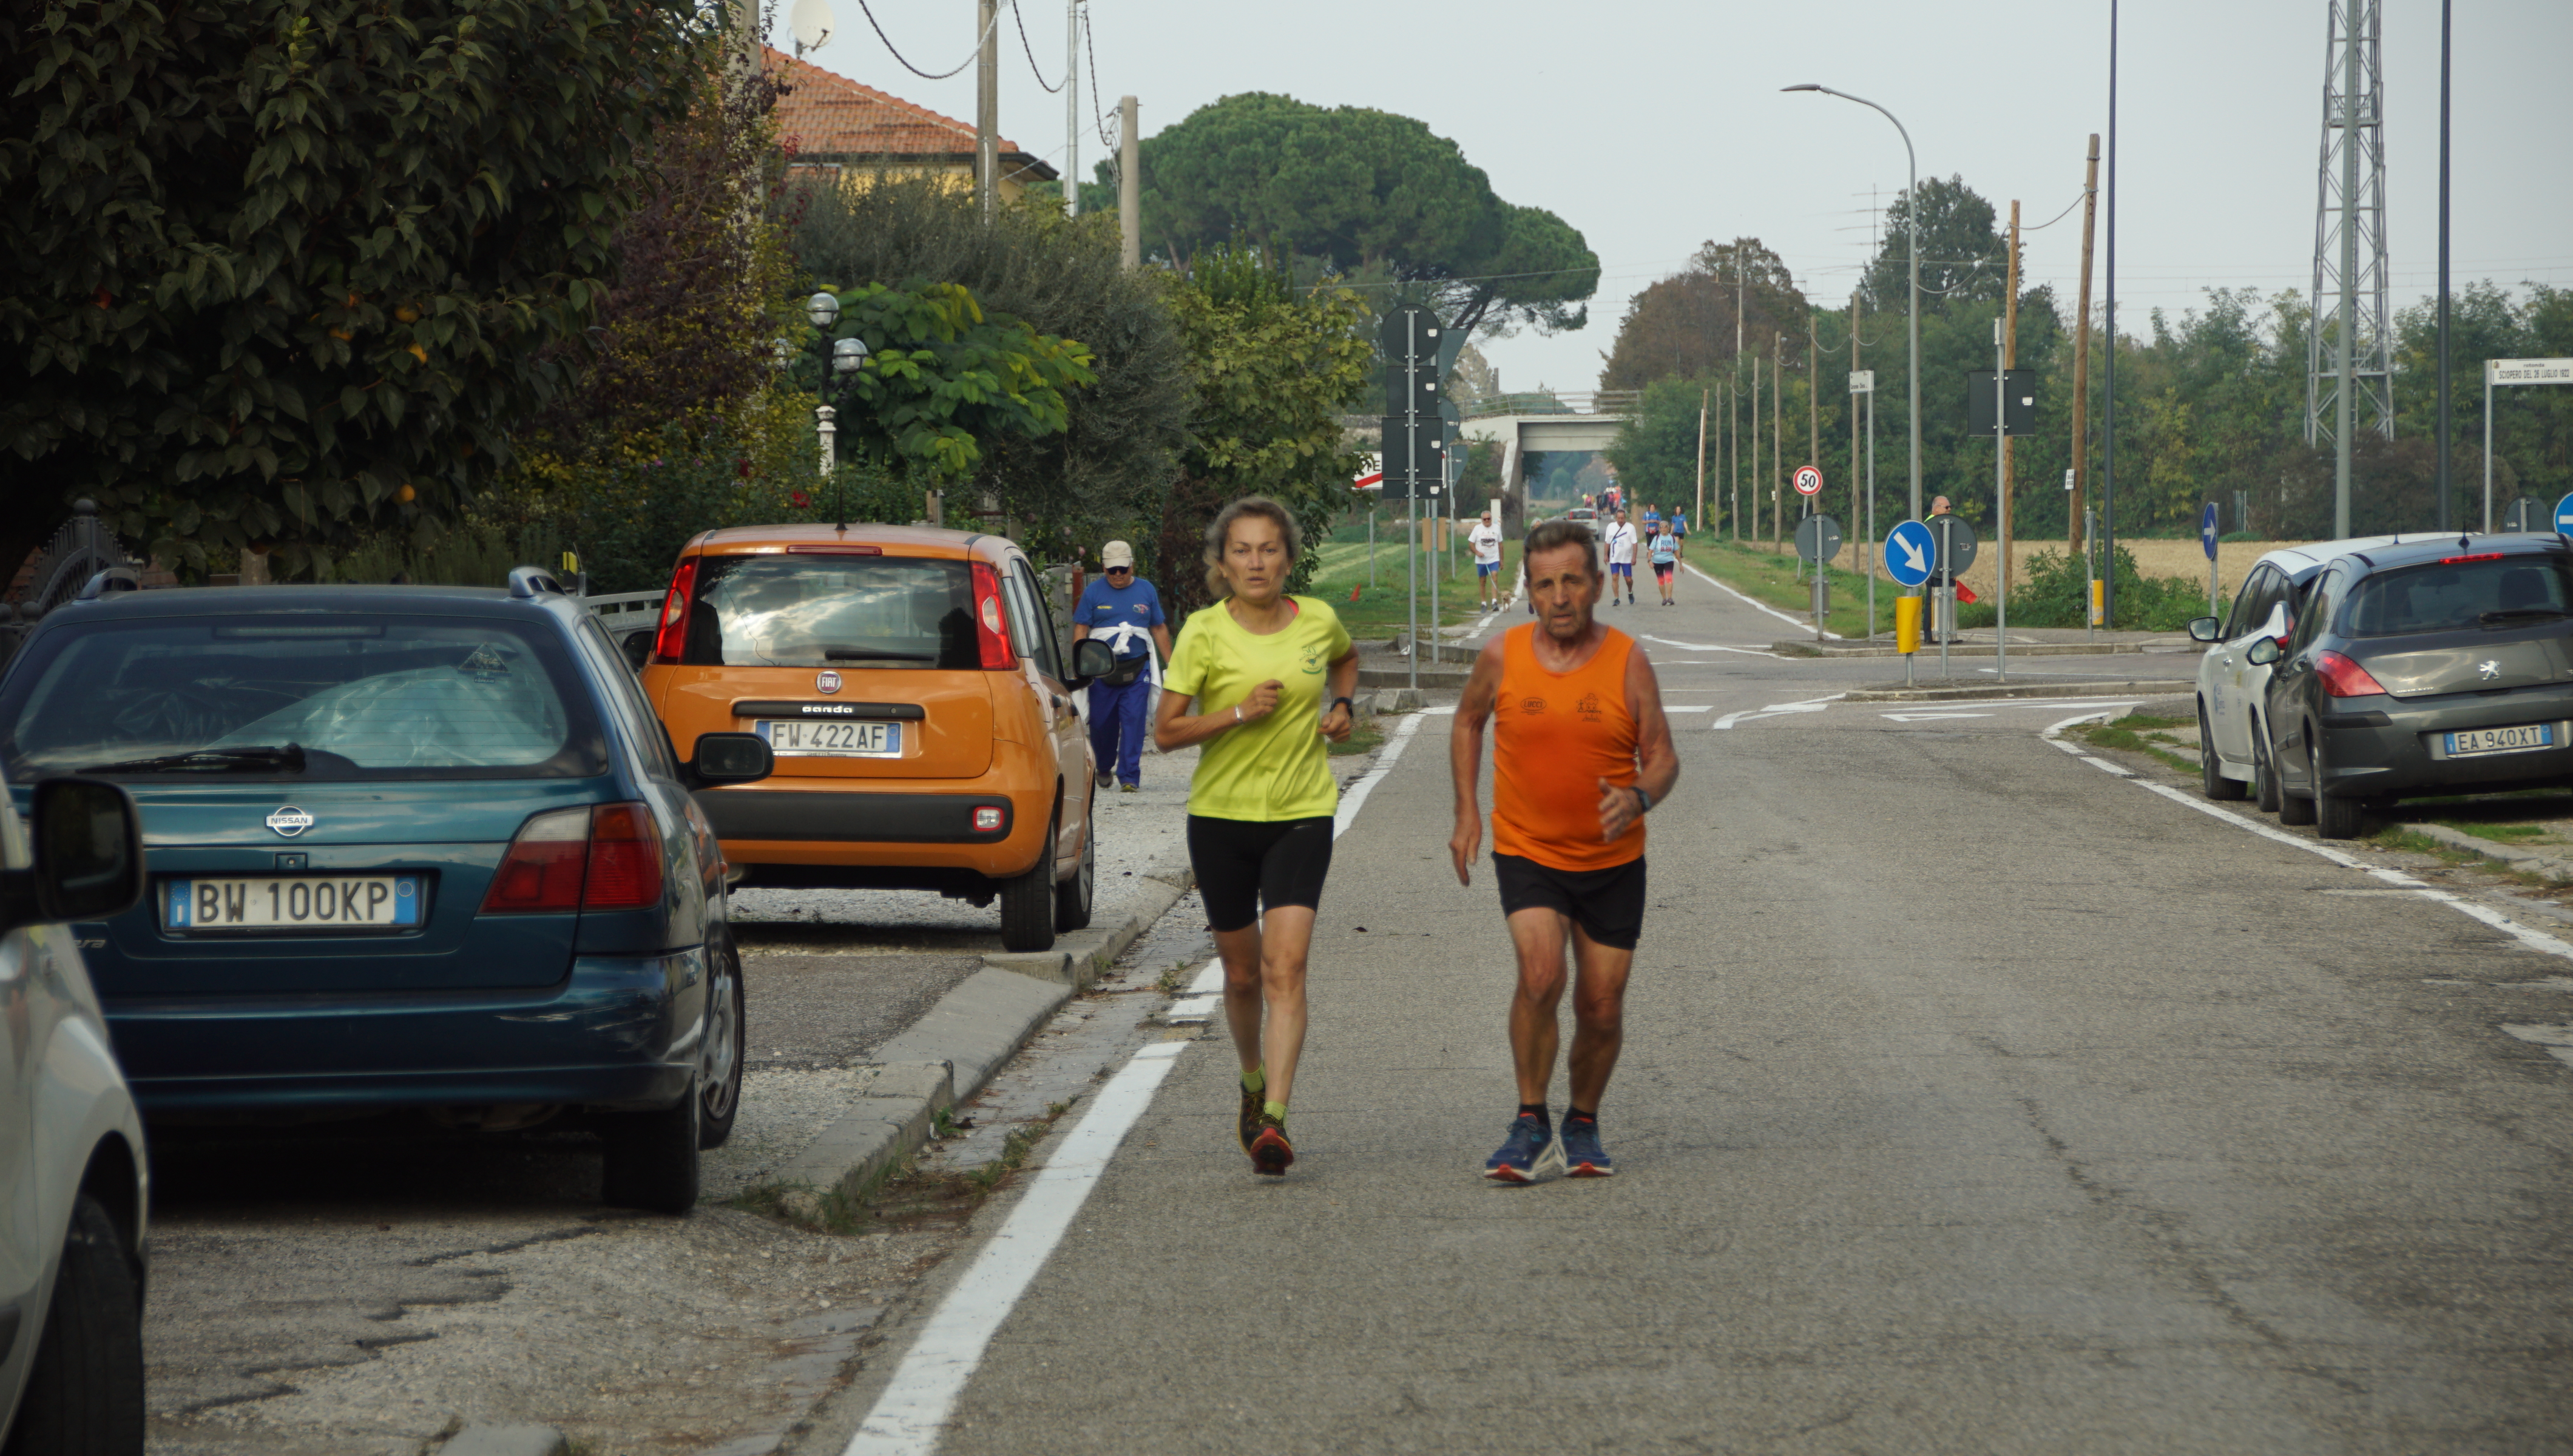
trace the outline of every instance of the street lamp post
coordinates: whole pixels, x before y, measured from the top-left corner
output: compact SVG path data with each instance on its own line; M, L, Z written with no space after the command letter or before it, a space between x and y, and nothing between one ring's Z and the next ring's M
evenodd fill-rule
M1922 497L1919 240L1918 229L1917 157L1907 131L1897 117L1877 103L1818 84L1808 83L1781 88L1786 92L1813 92L1850 100L1878 111L1897 127L1907 149L1908 183L1906 199L1909 265L1909 340L1908 402L1910 421L1910 517L1916 519L1921 517Z
M832 340L828 337L840 314L839 300L828 292L817 292L807 302L807 318L829 343L827 371L822 384L823 401L816 408L821 476L835 485L835 506L839 519L838 529L846 530L845 487L838 483L836 453L837 416L845 403L845 393L870 354L867 345L855 337Z

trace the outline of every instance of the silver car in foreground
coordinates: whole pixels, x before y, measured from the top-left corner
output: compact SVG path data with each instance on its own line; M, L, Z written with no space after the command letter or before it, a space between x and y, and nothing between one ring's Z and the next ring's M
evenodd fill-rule
M2223 618L2201 617L2187 624L2191 639L2212 644L2200 659L2196 683L2203 791L2209 800L2238 800L2251 793L2262 812L2277 813L2280 806L2278 779L2265 754L2266 739L2258 725L2271 668L2248 661L2248 646L2264 635L2283 643L2291 634L2308 590L2328 560L2345 552L2392 544L2399 538L2382 536L2319 542L2270 550L2257 559Z
M36 784L28 821L0 806L0 1421L7 1452L71 1456L129 1456L144 1449L141 1322L148 1183L143 1127L111 1050L102 1011L67 923L102 920L137 903L144 882L142 843L134 807L121 788L103 782L66 777Z

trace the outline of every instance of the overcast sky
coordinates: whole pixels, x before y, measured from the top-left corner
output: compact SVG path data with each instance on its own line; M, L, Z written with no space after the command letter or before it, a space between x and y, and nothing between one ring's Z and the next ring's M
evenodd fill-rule
M1393 0L1307 0L1292 8L1153 0L1086 0L1110 130L1117 95L1137 94L1147 137L1225 95L1259 90L1409 114L1456 141L1508 202L1550 208L1583 233L1605 271L1586 330L1484 343L1508 387L1590 388L1631 295L1677 270L1702 241L1755 235L1781 255L1814 296L1845 299L1869 250L1870 190L1887 200L1906 184L1902 141L1880 115L1846 101L1777 89L1810 80L1870 98L1903 118L1926 176L1959 174L2004 217L2014 197L2033 227L2079 198L2088 133L2107 130L2108 0L2005 0L1965 7L1882 0L1799 5L1613 0L1582 5L1501 0L1425 5ZM2310 288L2326 18L2326 0L2130 0L2122 11L2118 288L2123 331L2143 332L2147 309L2187 310L2207 287ZM2573 45L2573 4L2562 0L2460 0L2455 6L2454 279L2573 286L2573 204L2558 113ZM2389 259L2397 310L2436 288L2438 0L2390 0L2384 22ZM931 83L901 69L854 0L818 0L836 11L836 34L809 60L960 119L974 116L973 72ZM868 0L891 42L923 70L945 71L967 57L974 39L974 0ZM1006 18L1002 134L1062 165L1065 100L1043 91ZM2079 274L2079 211L2026 240L2028 281L2055 284L2069 311ZM1062 80L1065 0L1022 0L1027 32L1049 83ZM1083 175L1103 155L1095 122L1081 143Z

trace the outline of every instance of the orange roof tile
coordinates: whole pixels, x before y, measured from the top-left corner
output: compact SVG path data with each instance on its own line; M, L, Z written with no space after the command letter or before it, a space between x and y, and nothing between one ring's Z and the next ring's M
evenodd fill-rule
M768 47L763 47L766 69L785 72L791 89L775 109L781 137L793 147L799 160L819 162L926 157L952 158L968 166L975 147L975 127L841 76ZM1049 164L1031 156L1005 138L997 143L1003 160L1018 177L1054 180L1059 175Z

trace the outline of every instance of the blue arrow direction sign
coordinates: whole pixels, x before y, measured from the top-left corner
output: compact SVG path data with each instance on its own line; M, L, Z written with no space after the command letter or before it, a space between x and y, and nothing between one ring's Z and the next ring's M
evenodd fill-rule
M2573 533L2573 493L2569 493L2558 501L2554 509L2554 528L2560 533Z
M1889 575L1898 583L1907 587L1919 586L1931 576L1937 564L1937 544L1932 531L1920 520L1905 520L1890 531L1885 543L1885 559Z
M2202 548L2209 561L2216 559L2219 531L2218 505L2211 501L2204 505L2201 516L2200 535Z

